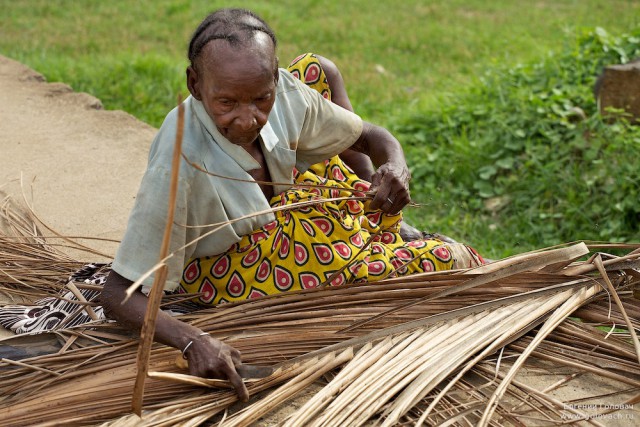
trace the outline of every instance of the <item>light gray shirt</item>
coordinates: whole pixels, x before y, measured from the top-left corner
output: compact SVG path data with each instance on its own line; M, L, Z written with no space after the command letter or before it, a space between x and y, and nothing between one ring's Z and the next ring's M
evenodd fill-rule
M190 96L185 102L184 129L182 152L188 160L203 169L222 176L243 179L251 182L236 181L210 175L195 168L183 159L180 165L178 191L170 247L171 257L167 260L168 272L165 289L172 290L179 285L184 264L191 258L216 255L224 252L245 235L273 220L273 214L268 213L257 216L249 216L255 213L269 210L269 204L261 190L247 171L259 168L259 164L250 154L221 135L200 101ZM290 187L293 182L293 166L304 172L310 165L334 156L352 145L361 135L363 124L358 116L327 101L315 91L306 86L285 70L281 68L274 106L260 134L262 149L273 182L288 183L274 187L274 193L278 194ZM168 114L151 146L148 165L129 219L127 229L114 259L113 269L128 280L136 281L157 264L167 218L171 167L177 124L177 107ZM154 282L152 275L142 282L148 286Z

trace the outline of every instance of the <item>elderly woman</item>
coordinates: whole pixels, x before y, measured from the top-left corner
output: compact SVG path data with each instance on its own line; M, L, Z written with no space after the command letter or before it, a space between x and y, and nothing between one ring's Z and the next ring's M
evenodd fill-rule
M387 130L362 121L357 115L325 99L277 64L275 34L263 20L247 10L225 8L208 16L195 31L189 47L188 87L191 95L185 102L183 152L171 245L172 256L168 262L167 291L198 292L200 303L215 304L330 283L335 285L380 279L388 275L447 269L483 261L464 246L454 247L437 240L404 242L397 232L401 221L400 211L409 201L409 173L400 144ZM148 165L127 228L100 299L108 316L136 330L142 326L147 299L140 291L124 303L125 290L157 263L166 220L171 161L177 124L177 110L168 115L152 145ZM194 327L160 312L156 325L155 340L182 350L192 375L228 378L243 401L249 397L237 369L241 364L240 352ZM367 154L377 168L368 182L361 180L335 156L349 148ZM321 70L308 69L308 76L324 79ZM269 208L290 204L292 209L271 213ZM366 202L352 194L361 195L368 191L375 196ZM298 201L322 200L316 204L295 206ZM320 162L322 171L307 171L310 166ZM225 224L216 231L208 234L214 224ZM293 187L294 179L305 187ZM143 282L151 285L152 277Z

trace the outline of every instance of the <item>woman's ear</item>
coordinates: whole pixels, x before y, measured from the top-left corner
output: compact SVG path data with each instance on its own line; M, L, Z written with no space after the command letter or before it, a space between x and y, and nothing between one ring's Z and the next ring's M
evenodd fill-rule
M196 99L200 101L202 100L200 91L199 84L198 74L195 68L191 65L187 67L186 72L187 86L192 96Z

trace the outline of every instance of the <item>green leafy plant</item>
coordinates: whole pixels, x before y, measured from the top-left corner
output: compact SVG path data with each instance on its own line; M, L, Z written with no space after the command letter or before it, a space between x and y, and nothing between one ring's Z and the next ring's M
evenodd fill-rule
M412 165L414 199L428 201L427 208L408 214L411 220L426 228L439 228L441 232L457 233L495 256L576 240L640 241L640 158L640 128L621 119L612 124L604 122L598 111L593 92L594 82L604 66L626 62L640 55L640 29L630 34L615 37L599 28L578 37L574 45L537 63L492 69L464 93L444 99L440 108L426 111L398 124L395 131L401 136Z

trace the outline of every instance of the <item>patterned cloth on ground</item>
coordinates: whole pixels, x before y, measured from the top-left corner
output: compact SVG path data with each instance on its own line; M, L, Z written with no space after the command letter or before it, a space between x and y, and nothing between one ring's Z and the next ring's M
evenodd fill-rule
M30 305L10 305L0 306L0 325L5 328L17 334L38 333L70 328L78 326L89 326L106 320L103 308L99 305L95 304L108 275L111 270L111 263L88 263L72 274L68 279L62 291L55 297L46 297L39 300ZM196 310L198 305L189 301L176 302L164 306L163 311L171 315L184 314ZM148 294L149 288L143 287L141 292ZM94 302L86 306L85 302Z
M34 332L41 332L71 327L88 323L94 320L85 309L86 305L77 304L80 300L67 286L58 297L47 297L37 301L32 305L9 305L0 307L0 325L18 334ZM110 269L108 264L100 264L96 263L85 265L69 277L67 284L102 286ZM85 300L91 302L100 294L100 290L83 288L75 286ZM95 315L96 319L105 319L102 307L92 305L91 309Z

